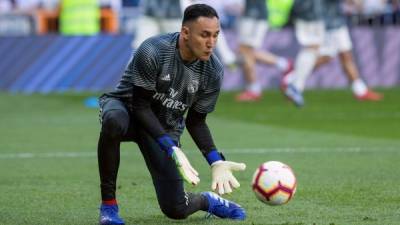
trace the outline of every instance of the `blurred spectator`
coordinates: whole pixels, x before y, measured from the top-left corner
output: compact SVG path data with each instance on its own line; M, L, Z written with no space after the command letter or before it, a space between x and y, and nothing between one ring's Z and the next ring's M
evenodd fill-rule
M99 4L97 0L61 0L60 21L60 30L61 34L66 35L92 35L97 34L100 30L100 9Z
M43 9L53 11L53 10L57 10L59 8L60 4L60 0L42 0L40 4L40 7Z
M13 4L14 3L10 0L0 0L0 13L8 13L15 7L15 3Z
M129 34L135 34L138 26L138 19L140 16L139 4L140 0L122 0L122 6L121 10L119 14L119 31L120 33Z
M115 13L119 13L122 7L122 1L120 0L98 0L99 2L100 7L103 8L108 8L112 9Z
M13 0L14 3L15 1L16 6L16 10L24 12L28 12L33 13L36 9L40 7L41 5L42 0Z
M7 0L0 0L0 36L15 36L28 35L34 33L34 11L37 6L37 1Z
M363 0L361 6L361 10L364 15L377 15L383 13L386 9L387 4L387 0Z
M344 10L345 13L352 14L374 15L381 13L385 10L387 2L387 0L347 0L343 2Z
M122 0L122 6L125 7L137 7L139 6L139 2L141 1L137 0Z
M344 12L348 19L349 24L358 25L387 25L400 24L399 4L399 0L345 0L343 6Z
M5 13L23 13L21 12L32 14L30 13L34 13L35 10L40 7L42 0L0 0L0 12Z

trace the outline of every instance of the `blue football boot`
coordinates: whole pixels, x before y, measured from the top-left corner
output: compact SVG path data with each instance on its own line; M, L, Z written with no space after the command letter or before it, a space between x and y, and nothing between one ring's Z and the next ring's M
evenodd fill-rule
M101 204L100 211L99 225L123 225L125 224L123 220L119 216L118 211L119 213L118 205L111 205Z
M239 205L235 203L225 199L216 194L212 192L203 192L202 195L206 197L209 203L209 207L208 212L210 215L214 215L221 218L227 218L235 220L244 220L246 217L246 213L244 209Z
M291 84L289 84L284 91L284 93L288 99L289 99L298 107L302 107L304 105L304 101L302 93L294 86Z

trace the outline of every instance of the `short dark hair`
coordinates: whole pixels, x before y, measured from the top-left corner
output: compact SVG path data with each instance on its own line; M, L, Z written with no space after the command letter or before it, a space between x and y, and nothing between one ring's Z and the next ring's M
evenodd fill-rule
M206 17L211 18L215 17L219 19L219 17L215 9L208 5L204 4L194 4L187 7L184 12L184 16L182 22L182 24L193 21L199 18L200 17Z

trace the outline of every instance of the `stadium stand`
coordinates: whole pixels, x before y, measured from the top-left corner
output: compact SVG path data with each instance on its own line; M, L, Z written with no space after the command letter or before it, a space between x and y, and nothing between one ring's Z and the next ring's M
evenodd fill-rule
M43 93L72 90L79 91L95 91L113 88L119 78L132 51L130 43L135 34L136 20L140 13L139 5L137 0L128 0L120 1L120 8L116 7L111 3L106 1L100 6L101 14L100 26L101 32L97 35L84 37L80 36L72 37L66 37L58 34L59 24L59 7L56 0L18 1L14 2L25 2L24 8L20 8L16 5L7 4L7 0L0 0L0 71L0 91L22 92L27 93L39 92ZM351 32L354 43L355 56L362 75L371 87L379 86L388 87L400 84L400 40L396 37L400 37L400 5L398 0L384 2L383 6L372 5L368 8L346 8L348 21L352 26ZM263 47L283 56L293 57L298 48L291 26L280 30L271 32L266 39ZM309 81L307 85L311 88L318 87L338 88L347 86L347 81L335 59L331 64L317 71ZM260 79L264 88L277 88L279 83L279 73L276 69L259 66L256 71L261 74L266 74ZM240 72L227 70L223 86L227 90L238 89L242 82ZM226 33L229 44L234 48L238 45L234 29L227 29ZM234 22L237 13L230 15Z

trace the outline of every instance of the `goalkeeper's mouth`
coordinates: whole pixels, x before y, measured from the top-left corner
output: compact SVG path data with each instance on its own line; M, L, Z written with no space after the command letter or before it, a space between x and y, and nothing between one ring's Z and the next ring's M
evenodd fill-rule
M210 56L212 55L212 51L206 51L206 53L205 51L201 57L198 58L203 61L209 60Z

